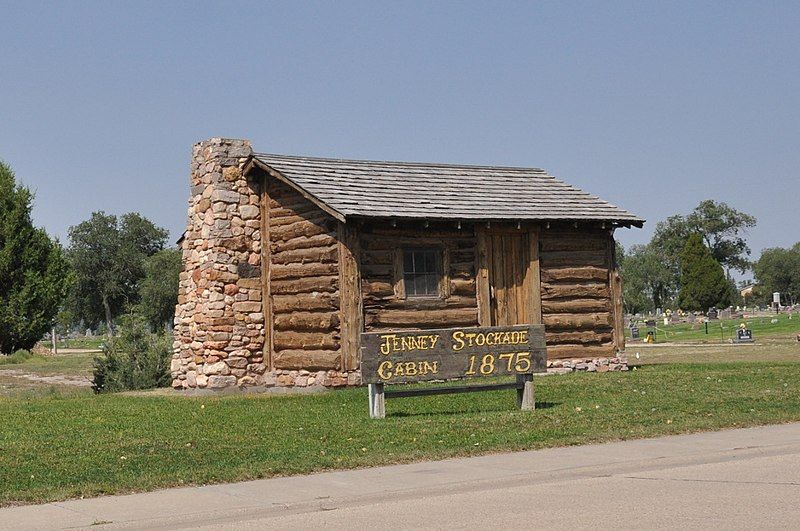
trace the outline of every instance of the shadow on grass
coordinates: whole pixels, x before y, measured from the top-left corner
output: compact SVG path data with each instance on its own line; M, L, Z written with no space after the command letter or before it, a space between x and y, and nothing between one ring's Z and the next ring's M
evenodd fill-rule
M477 410L469 408L456 408L454 407L435 410L417 411L395 411L386 413L386 418L402 418L423 417L447 415L453 415L495 412L514 411L519 410L512 405L498 405L494 407L487 407ZM560 402L536 402L535 410L555 408L563 403Z

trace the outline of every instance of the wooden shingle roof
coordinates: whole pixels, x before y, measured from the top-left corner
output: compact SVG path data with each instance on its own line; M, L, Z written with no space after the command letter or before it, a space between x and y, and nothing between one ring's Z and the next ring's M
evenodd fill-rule
M365 217L507 221L531 220L608 221L627 226L641 226L645 221L637 216L555 178L542 169L525 168L330 159L255 153L248 164L248 168L256 166L292 186L337 218Z

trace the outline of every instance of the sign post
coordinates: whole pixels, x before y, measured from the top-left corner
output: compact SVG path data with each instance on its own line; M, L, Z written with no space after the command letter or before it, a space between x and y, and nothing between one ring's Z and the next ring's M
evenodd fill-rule
M368 384L370 417L382 419L385 415L385 399L392 397L399 398L404 397L503 389L517 389L517 406L523 410L534 409L533 373L546 372L546 351L543 325L521 325L505 327L461 328L413 331L362 333L361 338L361 368L363 381ZM516 376L516 382L475 385L423 388L393 391L385 391L385 385L460 378L496 377L505 375Z

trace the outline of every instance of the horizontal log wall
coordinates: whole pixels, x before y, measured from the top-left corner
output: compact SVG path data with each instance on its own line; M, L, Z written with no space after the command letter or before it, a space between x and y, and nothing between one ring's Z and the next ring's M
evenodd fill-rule
M341 370L339 299L339 253L336 221L292 188L272 179L269 190L270 288L273 319L272 362L275 369Z
M370 331L386 329L402 330L467 326L478 326L475 274L476 239L474 229L470 224L459 229L453 224L431 224L426 228L422 224L392 227L375 222L363 224L360 236L362 288L365 330ZM395 253L405 246L419 247L429 245L446 248L445 262L447 282L444 298L400 298L396 290Z
M549 359L610 357L615 355L613 307L609 282L610 263L608 249L610 238L608 231L580 227L543 229L540 234L540 255L542 308Z

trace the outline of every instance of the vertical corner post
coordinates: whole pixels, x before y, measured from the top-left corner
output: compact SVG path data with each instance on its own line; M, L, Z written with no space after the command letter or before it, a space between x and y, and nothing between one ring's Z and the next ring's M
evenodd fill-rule
M260 204L261 265L262 299L262 306L264 317L264 334L263 357L269 371L274 371L273 345L274 325L271 289L271 254L270 213L271 209L270 202L269 186L270 180L267 174L263 174L261 179Z
M624 320L624 307L622 287L622 281L617 262L615 240L612 232L609 236L608 241L609 285L612 302L613 320L613 338L614 348L618 351L625 351Z
M341 329L342 369L346 371L351 371L359 368L360 335L363 330L363 304L361 286L361 254L358 228L352 219L349 223L338 222L339 254L340 324Z
M532 226L529 231L529 249L528 253L529 259L528 272L527 277L529 293L526 295L530 298L529 309L529 322L532 324L542 324L541 276L541 269L539 251L539 226Z

